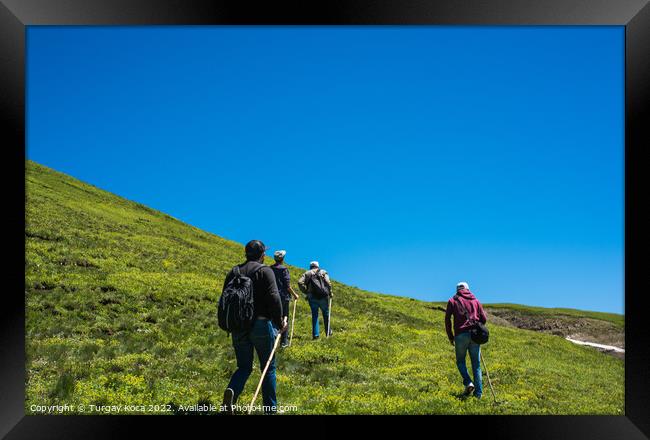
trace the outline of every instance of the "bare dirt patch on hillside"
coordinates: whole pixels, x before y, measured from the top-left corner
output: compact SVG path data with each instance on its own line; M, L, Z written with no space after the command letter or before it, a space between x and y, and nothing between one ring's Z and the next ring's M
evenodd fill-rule
M625 349L624 329L610 322L592 318L563 315L547 316L542 314L526 313L521 311L501 308L485 308L488 316L488 321L498 325L505 325L528 330L538 331L582 341L614 346L620 348ZM615 356L622 357L621 353L608 352Z

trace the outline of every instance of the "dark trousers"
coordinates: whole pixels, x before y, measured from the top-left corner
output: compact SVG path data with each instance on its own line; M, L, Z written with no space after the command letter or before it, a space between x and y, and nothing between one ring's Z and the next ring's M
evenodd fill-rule
M269 320L261 320L257 319L254 324L252 329L248 331L238 331L232 333L232 340L237 360L237 369L232 376L228 387L233 389L235 403L241 393L248 378L252 372L254 351L257 352L261 371L266 364L272 351L277 331ZM269 366L262 384L263 405L266 407L264 412L274 412L277 404L276 393L276 364L274 356Z
M288 317L289 313L289 309L290 301L288 298L281 298L282 308L282 314L283 318ZM284 344L288 343L288 337L289 331L286 331L282 334L281 339L281 344Z

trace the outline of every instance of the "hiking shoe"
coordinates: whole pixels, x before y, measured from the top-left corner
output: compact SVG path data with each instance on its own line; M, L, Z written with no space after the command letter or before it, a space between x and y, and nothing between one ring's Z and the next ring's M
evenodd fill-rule
M233 403L234 397L234 392L231 388L227 388L224 392L223 401L222 406L221 413L225 415L233 415L234 413Z
M464 395L467 396L471 395L473 392L475 388L475 387L473 383L469 383L471 384L468 384L465 390Z

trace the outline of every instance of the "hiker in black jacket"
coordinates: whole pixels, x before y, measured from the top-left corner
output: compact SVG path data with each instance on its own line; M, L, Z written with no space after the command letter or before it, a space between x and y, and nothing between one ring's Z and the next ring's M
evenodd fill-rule
M290 276L289 269L284 264L284 258L286 254L286 250L279 250L274 253L275 264L270 267L274 272L282 304L283 313L283 318L288 320L290 301L299 299L299 295L291 288L290 281ZM282 334L281 345L284 348L288 346L288 331Z
M262 371L273 349L274 343L278 332L285 332L287 328L287 322L282 317L282 306L273 271L270 267L263 265L266 247L260 240L252 240L245 246L246 262L238 266L242 275L251 277L253 285L254 307L254 323L252 329L245 331L232 331L232 341L237 361L237 369L232 376L228 386L224 393L223 406L226 412L232 414L234 404L244 388L246 382L252 371L254 350L257 353ZM277 403L276 390L275 356L270 364L262 384L263 403L265 412L270 413L276 412ZM227 274L224 284L224 289L234 275L232 270Z

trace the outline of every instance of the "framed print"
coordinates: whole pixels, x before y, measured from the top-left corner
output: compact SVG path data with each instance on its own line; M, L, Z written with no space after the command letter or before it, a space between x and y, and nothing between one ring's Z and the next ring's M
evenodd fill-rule
M650 8L645 1L601 2L352 2L254 6L222 2L2 1L2 86L10 245L2 326L1 434L7 438L78 438L129 435L135 427L177 436L198 425L207 430L287 430L294 420L308 425L333 422L445 425L458 435L496 435L500 438L647 438L650 428L644 407L648 396L648 337L644 327L643 287L639 286L641 151L648 141L644 110L648 103ZM248 415L269 415L253 423L242 423Z

